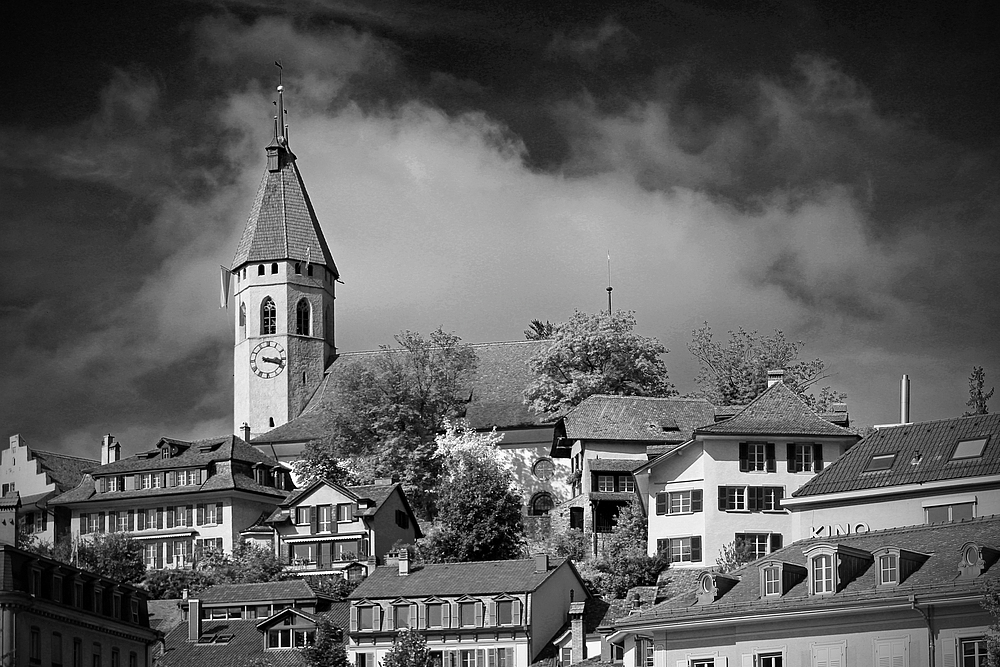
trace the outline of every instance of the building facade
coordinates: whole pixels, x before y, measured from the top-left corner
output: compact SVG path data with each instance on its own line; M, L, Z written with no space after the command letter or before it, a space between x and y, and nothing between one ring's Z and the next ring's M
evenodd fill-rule
M762 557L791 541L795 533L794 520L783 503L792 493L853 446L859 437L847 428L847 412L818 416L782 382L776 380L757 399L728 419L695 429L691 440L675 447L635 471L649 513L649 552L668 551L674 568L714 566L726 545L740 544L755 557Z
M288 472L276 462L234 435L190 442L164 438L153 448L119 460L117 450L110 454L111 461L90 471L75 488L53 499L50 504L68 510L73 538L85 538L90 534L119 531L129 533L143 544L146 564L151 569L191 567L200 553L207 549L231 551L244 528L250 526L287 496L292 487Z

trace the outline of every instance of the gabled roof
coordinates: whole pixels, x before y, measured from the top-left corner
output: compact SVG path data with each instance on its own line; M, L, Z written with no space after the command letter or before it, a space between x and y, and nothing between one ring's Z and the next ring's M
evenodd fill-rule
M80 481L85 471L101 465L99 460L78 457L52 452L30 449L32 458L37 461L41 472L45 473L50 481L56 486L56 491L62 493L76 486Z
M641 459L629 459L617 458L613 459L607 458L592 458L586 460L588 467L591 472L632 472L648 462Z
M285 581L241 584L218 584L210 587L201 592L197 597L204 605L217 604L238 604L280 602L296 600L314 600L320 597L326 597L318 594L303 579L293 579Z
M532 592L560 567L567 563L566 558L549 559L548 571L537 573L534 559L452 563L411 566L410 575L400 576L396 567L377 567L349 596L350 600L466 595Z
M842 456L793 493L793 497L819 496L823 494L871 489L1000 474L1000 413L923 422L880 428L857 443ZM988 438L980 457L952 459L958 441ZM888 470L865 472L873 455L895 453L895 458Z
M463 392L462 400L467 401L465 416L475 429L487 429L494 426L504 428L541 425L544 421L542 417L531 412L524 403L523 392L532 377L528 364L532 356L550 343L544 340L485 343L470 344L477 357L477 365L468 387ZM300 442L322 439L333 431L334 416L340 403L336 379L348 364L370 364L381 355L402 353L396 349L342 353L331 366L317 390L300 415L288 422L252 439L253 443Z
M266 169L256 195L232 264L233 271L247 262L268 262L287 259L324 263L339 279L339 273L295 162L295 156L287 148L273 144L267 150L277 152L279 169L275 170Z
M834 424L818 415L797 395L782 382L777 382L767 389L742 410L731 418L721 422L701 427L695 430L695 435L761 435L784 436L824 436L857 437L855 433L849 429Z
M935 593L961 593L967 589L980 595L984 579L1000 579L1000 564L994 563L985 573L974 579L958 579L963 544L971 542L996 548L1000 546L1000 515L955 523L925 525L834 537L802 540L770 554L766 558L738 569L728 575L739 581L712 604L697 605L697 587L638 614L618 621L617 627L622 628L647 624L688 620L701 617L718 617L737 622L742 613L763 614L771 611L787 613L792 610L819 609L841 602L847 604L854 602L870 604L880 598L903 598L918 593L924 598ZM926 560L900 584L890 587L876 587L877 567L871 566L861 572L840 591L831 595L809 596L807 577L793 585L780 597L761 597L759 562L778 561L804 566L808 565L805 550L818 544L832 544L871 553L882 547L894 547L928 555Z
M565 429L565 436L571 440L624 440L654 442L683 442L690 438L696 428L714 423L715 407L705 399L640 397L611 395L593 395L584 400L563 417L559 422Z

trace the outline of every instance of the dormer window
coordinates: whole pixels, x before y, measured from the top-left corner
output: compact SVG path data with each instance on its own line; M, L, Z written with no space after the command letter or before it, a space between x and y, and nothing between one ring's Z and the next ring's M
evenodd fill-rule
M875 454L871 458L864 471L865 472L872 472L888 470L892 468L896 456L896 452L891 453Z
M833 556L828 554L815 556L812 560L812 590L813 594L826 594L834 592Z
M739 580L722 574L706 572L700 576L698 586L698 604L709 604L717 600L732 588Z
M763 595L768 597L781 595L781 569L777 566L762 567L762 589Z
M972 542L969 542L962 546L959 568L960 578L974 578L979 576L993 565L1000 557L1000 553L996 550L986 546Z
M861 573L868 569L873 560L871 553L841 544L820 543L806 548L804 552L808 560L809 584L810 595L826 595L840 592Z
M878 577L879 585L895 585L899 583L899 559L897 554L891 553L878 556Z
M161 448L160 455L161 459L169 459L171 455L170 446L165 446Z
M961 440L956 444L950 460L964 460L981 458L986 445L988 441L988 437L981 438Z

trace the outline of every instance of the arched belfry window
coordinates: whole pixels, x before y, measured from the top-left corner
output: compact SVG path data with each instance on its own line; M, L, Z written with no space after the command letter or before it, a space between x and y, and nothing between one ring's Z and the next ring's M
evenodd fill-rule
M270 297L266 297L262 303L261 308L261 335L276 334L276 310L274 302Z
M307 299L303 298L298 301L296 308L296 334L310 336L310 305Z

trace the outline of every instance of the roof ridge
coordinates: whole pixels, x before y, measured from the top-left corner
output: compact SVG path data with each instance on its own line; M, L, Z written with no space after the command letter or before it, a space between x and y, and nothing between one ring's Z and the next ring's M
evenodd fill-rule
M875 427L877 432L893 429L918 427L926 425L963 420L970 419L987 419L999 417L1000 413L980 415L968 415L915 422L910 422L899 424L884 425L880 427Z
M95 459L66 454L49 450L42 450L31 448L29 445L29 448L33 454L43 454L51 456L55 456L89 462L100 462L99 458Z

